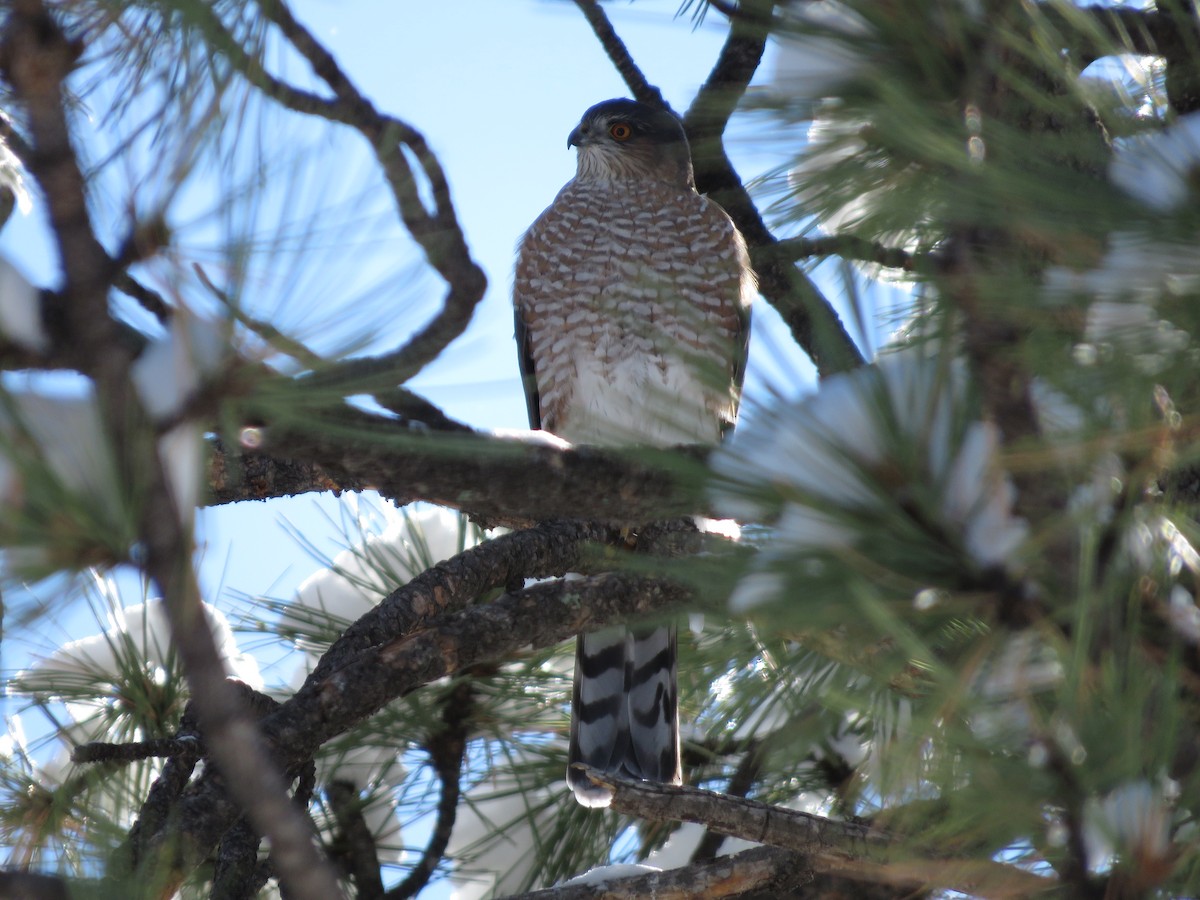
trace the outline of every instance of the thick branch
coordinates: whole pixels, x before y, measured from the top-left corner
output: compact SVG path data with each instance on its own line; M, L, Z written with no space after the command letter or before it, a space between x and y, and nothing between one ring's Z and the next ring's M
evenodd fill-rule
M686 821L705 825L724 834L799 852L810 853L838 848L843 855L860 856L877 855L892 842L888 836L866 824L833 820L820 816L697 788L671 786L627 779L580 765L594 785L608 789L612 794L612 809L649 821Z
M585 518L623 523L703 513L709 507L703 493L705 447L675 451L641 448L622 450L581 447L565 450L545 444L496 438L480 434L430 434L397 428L394 422L364 415L355 418L364 427L336 432L320 426L305 430L280 427L263 430L264 448L235 454L215 443L208 470L213 504L267 498L310 491L374 489L400 505L421 499L463 510L487 524L513 524L551 518Z
M323 680L310 678L299 692L261 723L278 764L290 772L307 762L321 745L379 710L385 704L435 680L478 664L504 659L528 647L539 648L554 645L583 630L599 627L630 616L678 608L692 596L685 587L656 579L616 573L575 580L538 584L488 603L434 620L426 629L362 651ZM177 829L171 832L172 849L190 868L205 858L240 812L226 797L220 781L208 770L189 790L181 805Z
M561 522L544 524L502 536L469 549L425 571L392 593L348 628L321 659L310 677L317 680L325 678L362 651L396 637L411 634L438 616L457 611L477 601L485 592L530 578L549 577L580 569L583 547L588 542L609 542L615 539L617 530L586 522Z

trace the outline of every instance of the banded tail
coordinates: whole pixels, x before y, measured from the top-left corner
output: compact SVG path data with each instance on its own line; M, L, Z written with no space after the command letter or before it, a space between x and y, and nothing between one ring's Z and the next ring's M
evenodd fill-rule
M616 627L578 636L567 779L579 803L589 807L608 807L609 792L592 786L583 775L569 767L579 761L600 770L660 783L681 784L676 666L676 625L635 628Z

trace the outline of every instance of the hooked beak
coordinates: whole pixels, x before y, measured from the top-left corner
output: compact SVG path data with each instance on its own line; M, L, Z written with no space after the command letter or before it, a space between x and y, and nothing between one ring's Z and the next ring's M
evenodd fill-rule
M572 130L568 138L568 149L582 145L587 138L587 132L582 123Z

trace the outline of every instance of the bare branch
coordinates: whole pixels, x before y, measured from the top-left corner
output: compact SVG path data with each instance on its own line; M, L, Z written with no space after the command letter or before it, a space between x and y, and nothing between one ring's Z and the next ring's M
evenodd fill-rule
M835 255L843 258L873 263L884 267L912 271L917 267L918 260L907 251L852 236L839 235L819 238L790 238L777 241L775 248L780 260L794 260Z
M142 760L152 758L199 757L199 743L193 736L185 735L177 738L158 739L120 744L97 742L91 742L74 747L71 754L71 761L75 763L86 763L120 761L125 762Z
M173 313L172 308L162 299L161 295L144 285L133 277L126 271L121 271L114 280L114 286L127 295L138 302L142 307L153 315L163 325L169 321Z
M583 14L615 67L624 80L634 98L640 102L660 108L668 107L659 89L650 83L632 58L624 43L617 34L598 0L575 0L576 4Z
M397 423L347 410L343 428L310 419L306 428L277 426L254 432L265 446L237 453L217 442L208 468L213 504L282 496L314 490L376 490L400 505L420 499L466 511L487 525L520 524L547 518L585 518L624 523L704 513L709 507L702 488L705 478L704 460L712 448L680 448L666 450L578 447L567 450L538 443L497 438L475 433L451 434L427 433L425 428L397 430Z
M706 825L724 834L783 848L808 853L836 847L852 855L864 856L889 846L891 838L868 824L838 821L819 816L696 788L665 785L623 778L576 763L594 785L611 791L613 810L651 821L688 821Z
M762 295L773 304L790 327L794 340L809 354L822 376L857 366L864 360L830 304L813 283L777 250L777 239L770 232L727 155L723 143L723 132L762 58L771 22L774 0L743 0L737 7L739 14L731 18L729 36L708 78L684 116L684 126L693 150L697 189L713 198L728 212L747 241Z
M325 679L362 651L425 627L437 617L463 609L489 590L522 583L527 578L543 578L586 569L584 554L588 544L624 544L623 534L620 528L584 521L547 522L484 542L428 569L396 590L347 628L314 669L309 681Z
M208 6L200 5L192 11L203 18L203 33L249 83L286 108L352 127L368 140L390 185L401 220L449 288L440 311L404 347L378 357L358 359L312 378L323 387L344 384L355 393L389 389L411 378L465 329L487 286L486 276L472 258L456 215L445 173L421 133L403 121L379 112L355 87L325 47L277 0L264 0L259 5L265 17L271 21L333 91L334 97L324 97L295 87L268 73ZM416 161L433 201L433 210L425 208L406 149Z
M325 47L293 17L286 5L278 0L264 0L259 6L337 96L316 113L353 127L369 140L391 187L402 220L429 260L449 286L441 311L401 349L382 357L355 363L354 381L360 390L365 381L381 389L402 383L420 370L465 329L487 286L486 276L472 258L457 218L444 171L422 135L408 124L379 112L354 86ZM433 199L433 211L427 210L420 196L415 175L404 152L405 147L414 155Z

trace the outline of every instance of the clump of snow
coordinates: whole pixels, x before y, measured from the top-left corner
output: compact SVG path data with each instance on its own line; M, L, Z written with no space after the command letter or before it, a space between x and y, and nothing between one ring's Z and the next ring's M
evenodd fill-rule
M869 26L854 10L833 0L819 0L811 3L784 5L782 13L784 25L774 33L778 46L771 87L786 96L818 99L828 95L864 69L869 61L854 43L869 35Z
M40 293L9 260L0 256L0 332L4 337L33 352L43 352L48 348L48 338L42 325L41 314Z
M1118 140L1109 170L1109 178L1125 192L1157 212L1169 213L1189 203L1191 186L1197 183L1197 175L1200 171L1200 113L1192 113L1181 117L1158 133L1139 135Z
M933 516L944 534L954 536L963 552L979 567L1010 566L1025 536L1026 524L1012 514L1015 489L998 464L998 434L990 423L964 420L964 387L955 367L910 352L888 355L873 366L827 378L814 393L793 402L780 402L754 416L712 459L717 510L740 520L773 523L764 558L780 560L801 552L855 547L873 523L894 512L898 497L932 497L933 509L922 508L922 516ZM784 585L779 573L771 570L749 574L732 601L742 609L766 601Z

